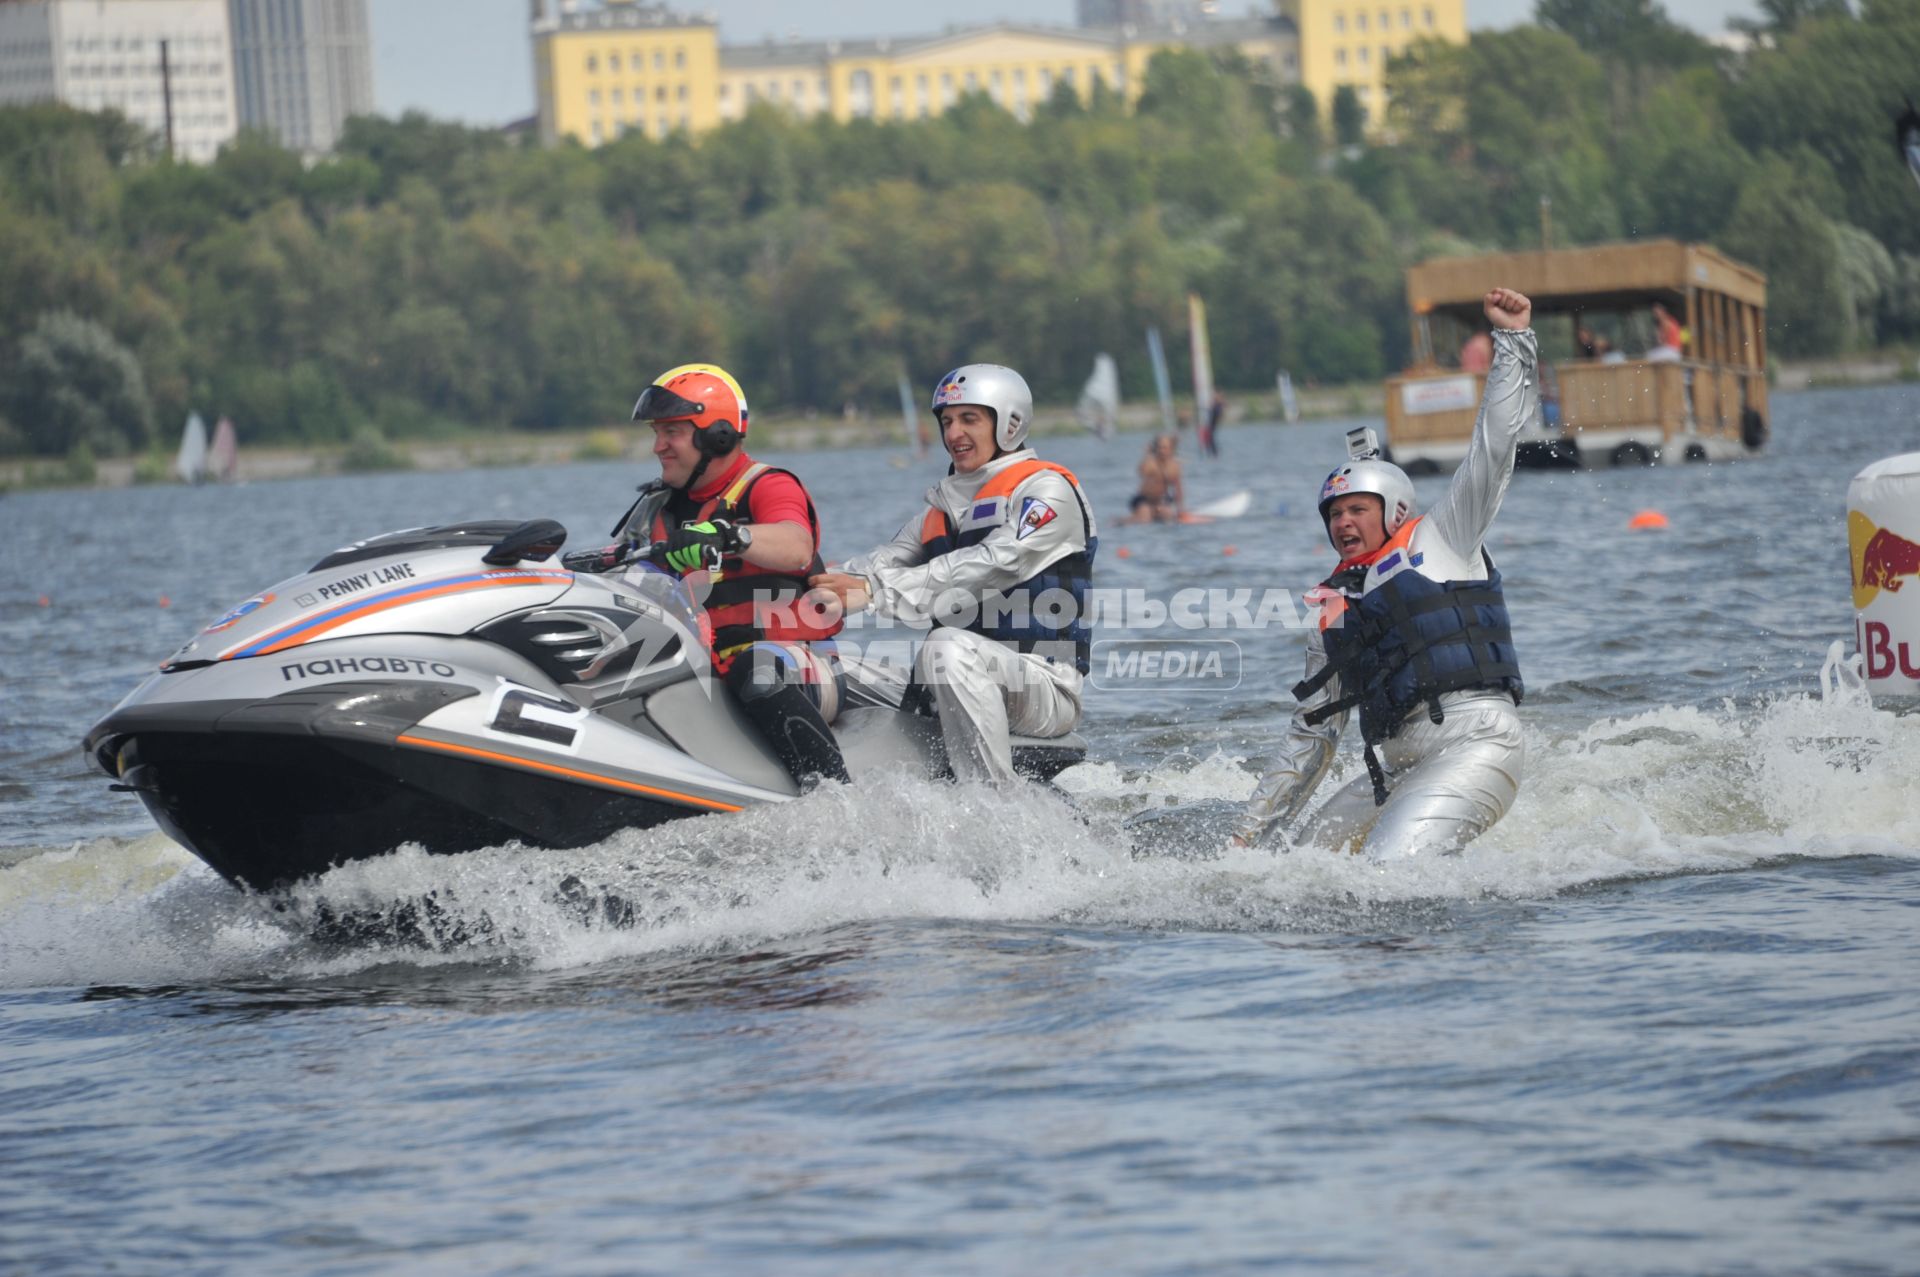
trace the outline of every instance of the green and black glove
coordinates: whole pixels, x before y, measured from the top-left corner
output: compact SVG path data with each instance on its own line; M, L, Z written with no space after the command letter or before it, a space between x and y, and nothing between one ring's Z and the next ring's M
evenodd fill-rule
M718 571L723 556L737 554L742 547L742 540L734 524L723 518L694 523L687 523L671 533L666 543L665 563L674 572L684 575L703 568L709 571Z

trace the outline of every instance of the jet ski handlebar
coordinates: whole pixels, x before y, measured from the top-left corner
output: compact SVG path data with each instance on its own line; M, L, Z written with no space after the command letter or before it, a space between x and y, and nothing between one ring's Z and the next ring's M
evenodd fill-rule
M669 545L665 540L652 541L624 540L600 548L571 552L562 556L562 564L568 571L601 574L620 570L636 562L647 561L664 568ZM708 550L702 567L709 572L721 571L725 555L715 547ZM749 542L743 538L739 547L743 549Z
M593 549L569 552L562 556L562 566L573 572L601 574L620 570L635 562L645 560L664 565L667 544L665 540L649 542L628 539Z

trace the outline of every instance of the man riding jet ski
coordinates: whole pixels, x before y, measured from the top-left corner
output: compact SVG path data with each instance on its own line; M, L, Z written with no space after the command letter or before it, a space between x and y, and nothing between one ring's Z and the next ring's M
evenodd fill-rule
M961 779L1006 783L1016 778L1010 733L1050 739L1074 731L1082 716L1082 689L1090 654L1089 588L1098 541L1091 505L1073 474L1062 465L1037 459L1027 442L1033 412L1031 390L1017 371L999 365L969 364L950 371L936 386L931 406L951 461L947 478L926 492L926 506L905 523L893 540L847 562L841 571L813 576L813 587L851 613L871 608L881 616L934 626L918 652L913 683L932 697L953 772Z
M1261 780L1231 841L1238 846L1262 845L1299 813L1327 772L1348 714L1359 708L1367 772L1334 795L1309 820L1296 841L1359 849L1373 858L1456 852L1505 815L1517 793L1524 754L1516 707L1524 691L1498 573L1483 545L1514 469L1517 441L1538 410L1530 299L1509 289L1493 289L1483 299L1496 350L1469 450L1441 501L1428 514L1415 516L1413 484L1399 467L1378 458L1369 430L1350 444L1355 454L1323 482L1318 506L1341 564L1306 600L1319 609L1320 626L1308 636L1305 680L1292 689L1298 703L1276 767Z
M473 523L403 530L348 545L222 615L176 653L86 734L85 749L121 789L137 793L164 830L235 884L264 891L411 843L442 854L519 843L535 848L587 846L623 829L788 800L801 793L789 760L711 666L732 625L766 634L736 642L799 643L731 609L739 600L699 603L695 563L744 556L758 543L759 524L728 528L719 504L758 509L725 472L717 501L690 466L684 487L706 498L679 527L657 489L622 520L622 528L668 532L647 545L643 535L551 564L567 533L554 521ZM938 776L944 767L937 726L893 707L842 708L828 742L853 777L906 763ZM1011 740L1013 766L1043 780L1085 758L1079 736ZM782 691L813 687L801 677L765 699L800 717ZM769 565L777 576L797 555ZM677 558L674 571L647 566Z
M697 576L711 628L711 662L796 782L850 779L828 723L837 715L845 685L831 639L841 626L801 603L808 575L825 570L817 549L821 525L810 495L793 473L751 460L745 449L749 418L746 397L735 379L717 366L693 364L670 369L640 395L632 419L651 424L662 478L645 487L618 531L637 546L665 543L664 566L682 577ZM572 567L610 566L621 557L617 544L593 559L570 558Z

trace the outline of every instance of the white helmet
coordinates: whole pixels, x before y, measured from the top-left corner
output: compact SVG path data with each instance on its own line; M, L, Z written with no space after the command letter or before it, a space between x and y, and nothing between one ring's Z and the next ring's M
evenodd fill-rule
M1356 493L1377 495L1383 502L1383 529L1389 538L1413 514L1415 499L1414 488L1408 475L1398 466L1375 457L1350 459L1331 472L1321 486L1318 507L1324 524L1329 523L1328 506L1337 498Z
M956 368L939 380L932 397L931 408L937 423L940 410L944 407L964 404L987 408L994 413L996 443L1001 451L1011 451L1024 446L1033 413L1032 393L1022 376L1010 368L993 364L970 364Z

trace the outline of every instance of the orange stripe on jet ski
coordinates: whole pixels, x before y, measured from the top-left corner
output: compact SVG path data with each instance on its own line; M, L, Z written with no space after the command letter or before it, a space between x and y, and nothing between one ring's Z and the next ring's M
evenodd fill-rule
M662 797L686 804L716 811L740 811L741 806L680 793L604 775L513 756L459 744L400 734L395 741L400 744L435 749L503 763L527 769L547 772L590 783Z
M283 637L254 641L226 654L222 660L237 655L253 656L266 655L304 644L352 621L390 609L445 595L482 589L542 583L570 579L570 574L543 571L525 572L486 573L482 578L464 578L436 586L429 583L367 600L363 604L295 623L287 628Z

